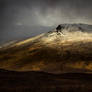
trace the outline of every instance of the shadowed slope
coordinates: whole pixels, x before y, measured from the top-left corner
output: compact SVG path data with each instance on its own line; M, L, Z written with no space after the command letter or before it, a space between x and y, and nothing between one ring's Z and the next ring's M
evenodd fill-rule
M75 73L70 73L58 74L58 75L42 72L17 72L4 70L0 70L0 91L3 92L39 92L37 91L42 92L91 92L92 90L92 74Z

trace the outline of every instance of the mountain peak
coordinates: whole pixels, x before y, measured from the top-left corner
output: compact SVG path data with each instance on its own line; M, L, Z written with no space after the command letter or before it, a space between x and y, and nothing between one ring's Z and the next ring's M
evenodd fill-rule
M81 25L83 24L61 24L57 26L56 29L57 32L62 32L63 30L72 31L83 31L83 29Z
M86 32L92 31L92 25L84 24L78 23L80 24L59 24L56 28L57 33L58 32L62 32L63 30L67 30L68 32L72 32L79 31L83 32L88 31Z

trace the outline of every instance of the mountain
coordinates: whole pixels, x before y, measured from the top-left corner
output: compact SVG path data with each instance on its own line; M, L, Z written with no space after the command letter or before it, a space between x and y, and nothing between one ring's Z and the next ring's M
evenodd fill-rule
M82 24L60 24L61 28L62 29L57 31L56 29L55 29L46 33L44 33L34 37L20 41L16 41L7 45L1 46L0 53L0 68L5 69L19 71L42 71L52 73L64 73L69 72L74 73L72 72L80 73L78 72L87 73L91 73L92 71L92 25Z

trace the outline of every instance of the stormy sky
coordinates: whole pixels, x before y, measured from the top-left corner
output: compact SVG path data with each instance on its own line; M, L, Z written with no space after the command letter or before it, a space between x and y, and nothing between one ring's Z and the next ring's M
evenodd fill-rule
M49 31L56 27L58 24L65 23L81 23L92 24L92 0L0 0L0 44L8 41L26 38L27 37L31 37L39 34L45 32Z

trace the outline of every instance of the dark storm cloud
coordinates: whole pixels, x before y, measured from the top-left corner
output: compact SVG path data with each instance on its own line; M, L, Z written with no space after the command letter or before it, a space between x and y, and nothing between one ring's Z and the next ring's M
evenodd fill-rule
M29 36L33 36L42 32L48 31L51 30L52 26L55 26L59 24L60 23L85 23L92 24L92 12L91 14L92 8L92 0L0 0L0 42L6 40L17 38L26 37L29 35ZM45 30L44 28L45 26Z

